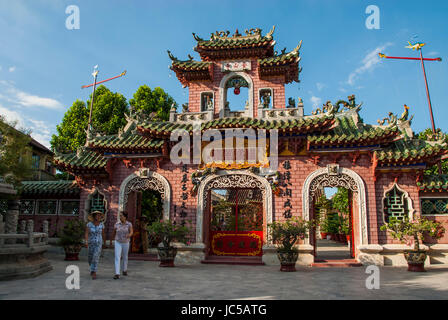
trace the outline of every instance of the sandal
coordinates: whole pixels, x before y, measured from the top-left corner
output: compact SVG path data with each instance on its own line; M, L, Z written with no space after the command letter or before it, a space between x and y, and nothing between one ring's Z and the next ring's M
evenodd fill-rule
M115 274L117 275L114 275L113 279L119 279L119 275Z

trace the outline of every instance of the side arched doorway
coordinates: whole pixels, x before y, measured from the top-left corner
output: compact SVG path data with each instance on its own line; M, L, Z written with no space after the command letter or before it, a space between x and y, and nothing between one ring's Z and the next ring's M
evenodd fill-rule
M272 190L266 179L246 171L222 171L217 174L206 177L201 183L198 193L198 206L196 223L196 243L203 243L206 249L206 256L237 257L261 257L263 253L263 245L266 241L266 232L267 224L272 222Z
M128 220L134 225L134 235L131 242L131 253L147 253L148 249L153 244L147 233L147 225L162 218L168 221L170 214L170 210L171 190L168 181L161 175L155 172L149 171L145 171L144 176L137 173L132 174L125 179L120 186L119 197L119 214L125 210L128 214Z
M361 177L355 172L349 169L341 168L336 163L323 168L319 169L310 174L306 179L303 188L302 194L303 216L305 220L309 220L314 219L314 205L317 201L317 197L322 194L322 189L326 187L333 187L346 188L349 192L349 206L351 238L350 250L353 257L356 257L358 252L357 248L361 245L368 244L367 223L366 189L365 184ZM307 244L312 244L316 250L316 235L313 233L305 240Z

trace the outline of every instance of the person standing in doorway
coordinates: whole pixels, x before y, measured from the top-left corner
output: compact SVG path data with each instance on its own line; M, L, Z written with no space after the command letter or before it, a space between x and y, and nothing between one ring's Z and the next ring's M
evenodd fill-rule
M120 266L123 273L123 275L127 276L127 269L130 237L131 238L133 234L133 230L132 225L127 219L128 215L126 212L122 212L119 216L119 221L115 224L112 238L116 240L115 241L115 272L114 279L119 279L120 273ZM112 239L110 240L112 244ZM122 261L122 266L120 265Z
M102 246L105 246L105 230L103 222L104 220L104 213L99 211L95 211L90 214L88 223L86 227L85 234L85 244L88 249L88 261L90 268L90 273L93 280L96 279L96 274L99 260L101 253Z

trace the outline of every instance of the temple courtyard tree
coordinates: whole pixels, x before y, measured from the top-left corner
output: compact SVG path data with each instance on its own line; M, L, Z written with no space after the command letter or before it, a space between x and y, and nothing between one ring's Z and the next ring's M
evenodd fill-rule
M53 150L58 152L65 153L76 151L77 148L84 145L86 140L86 131L88 123L90 99L85 103L77 99L65 114L61 123L57 127L57 134L53 135L50 143ZM123 127L127 123L124 114L128 112L126 97L119 93L114 93L104 86L101 86L96 89L92 115L92 123L95 131L105 134L114 134L118 132L119 128Z
M129 114L129 111L126 98L121 94L117 92L114 93L104 86L99 86L95 92L95 97L92 114L92 125L95 132L108 135L115 134L127 123L124 114ZM86 131L88 123L90 100L84 102L77 99L65 114L62 121L57 127L57 134L53 135L50 143L53 151L64 153L74 152L79 147L84 145L86 140ZM139 110L148 115L154 113L162 120L168 120L171 106L176 104L175 100L162 89L158 87L153 90L146 85L142 85L135 93L133 97L129 102L136 110Z
M0 178L6 182L18 186L22 180L28 178L32 175L31 166L31 149L29 145L31 138L28 131L16 129L17 122L7 122L3 116L0 116Z
M448 143L448 136L439 129L437 129L435 135L433 132L430 128L427 128L427 129L417 134L418 138L420 139L434 141L443 140L443 141ZM439 174L438 165L434 165L430 167L425 172L425 174L430 175L432 174L437 175ZM442 174L448 174L448 160L444 160L441 162Z
M175 100L160 87L156 87L155 89L151 90L151 88L146 85L143 85L138 88L132 99L129 100L130 105L136 109L134 110L142 110L145 114L149 115L154 112L158 118L162 120L169 120L169 113L172 105L177 106Z

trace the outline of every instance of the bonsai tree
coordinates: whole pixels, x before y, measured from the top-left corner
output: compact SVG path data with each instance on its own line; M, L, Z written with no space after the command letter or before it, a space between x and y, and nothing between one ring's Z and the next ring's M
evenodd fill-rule
M308 236L308 231L314 227L314 223L311 221L306 221L301 218L293 218L285 221L272 223L268 225L269 233L273 243L280 245L277 249L277 255L281 265L280 271L291 272L296 271L295 266L298 256L299 250L294 246L299 239L303 239Z
M62 230L58 234L59 238L59 245L64 246L65 256L65 260L70 261L74 261L79 260L78 256L82 246L85 233L86 223L82 220L74 219L72 220L67 220Z
M445 229L440 222L433 221L423 218L417 218L411 221L407 217L401 220L391 216L388 223L384 224L380 229L383 231L388 231L394 239L400 240L402 243L406 243L407 245L411 245L412 240L414 244L414 251L420 251L420 241L423 242L425 235L429 236L434 239L439 239L444 236Z
M71 246L82 245L84 237L85 231L86 226L84 221L78 219L69 220L65 221L65 225L59 233L58 235L60 239L59 240L59 245L64 246Z
M161 242L165 248L171 247L171 243L174 241L185 243L187 243L188 237L191 231L189 227L173 223L171 220L162 220L154 222L148 227L148 231L152 237L156 238L161 239Z
M283 222L274 222L268 225L270 231L270 235L273 243L279 244L278 251L287 253L290 252L298 252L298 249L294 246L299 239L303 239L308 236L308 232L314 225L312 221L306 221L298 217L289 219Z

